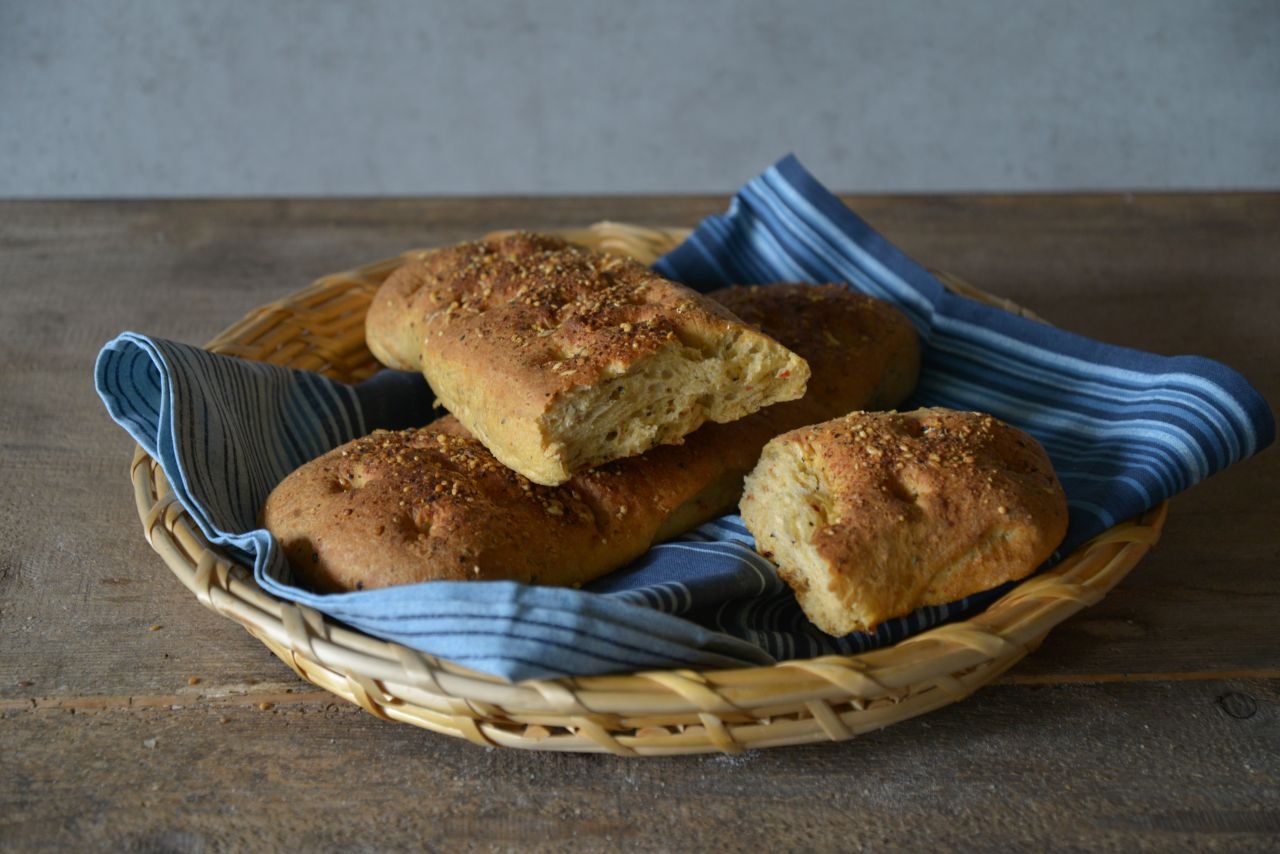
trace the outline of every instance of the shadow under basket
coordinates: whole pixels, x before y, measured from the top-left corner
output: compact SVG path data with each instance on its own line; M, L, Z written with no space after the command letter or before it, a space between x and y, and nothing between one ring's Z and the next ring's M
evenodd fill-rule
M852 656L826 656L765 666L711 671L675 670L509 682L394 643L382 641L344 627L312 609L269 596L255 583L251 571L205 539L175 498L158 464L138 447L130 470L146 539L202 604L243 626L304 679L379 716L486 745L544 750L606 752L630 756L742 750L849 738L953 703L1001 675L1037 646L1054 626L1099 600L1119 582L1158 540L1167 514L1167 502L1092 539L1047 572L1030 577L974 618L933 628L888 647ZM259 308L206 345L213 352L320 372L343 382L358 382L380 368L365 345L364 316L377 286L399 265L422 254L421 250L321 279L298 293ZM650 263L683 240L688 230L601 223L585 229L556 232L571 240ZM946 286L960 293L1030 317L1028 312L944 275Z

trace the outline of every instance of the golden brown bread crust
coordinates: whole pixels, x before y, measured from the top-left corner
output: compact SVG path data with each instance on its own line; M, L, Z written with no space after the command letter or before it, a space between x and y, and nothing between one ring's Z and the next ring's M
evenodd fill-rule
M566 480L573 472L674 442L707 421L729 422L772 403L801 397L810 370L801 358L743 323L716 302L658 275L633 260L574 246L556 237L518 232L436 250L394 272L376 294L366 318L366 338L373 353L388 366L422 370L442 404L502 461L536 482L552 485Z
M325 592L383 587L425 580L507 580L558 585L582 583L582 567L606 566L614 553L638 554L648 547L645 520L628 519L629 512L653 516L661 512L666 492L648 478L633 478L623 486L621 473L599 469L578 476L573 484L551 487L536 484L499 463L477 440L466 435L453 418L439 428L377 433L343 446L296 471L272 493L264 511L264 523L283 544L287 556L303 584Z
M1047 454L1030 436L988 415L940 409L924 409L905 413L857 413L783 434L768 443L756 468L747 477L740 510L761 554L774 559L812 622L832 636L870 630L883 621L928 605L944 604L1030 574L1051 555L1066 534L1067 502Z
M708 295L747 323L762 330L802 356L811 368L806 394L799 400L775 404L757 415L771 427L770 437L793 428L829 419L856 409L875 410L892 408L906 399L915 387L920 367L920 348L916 332L904 315L889 303L855 292L840 284L779 283L760 286L730 286Z
M779 404L729 424L709 424L689 436L683 445L668 445L576 475L557 487L542 487L505 468L451 416L417 431L385 432L343 446L293 472L270 496L263 514L264 525L279 539L304 584L323 591L350 590L429 580L502 579L565 585L585 583L638 557L650 546L732 509L741 493L742 476L756 463L762 445L781 431L879 401L893 406L911 392L919 362L919 345L910 323L892 307L839 286L774 285L725 289L713 295L812 361L816 374L804 400Z

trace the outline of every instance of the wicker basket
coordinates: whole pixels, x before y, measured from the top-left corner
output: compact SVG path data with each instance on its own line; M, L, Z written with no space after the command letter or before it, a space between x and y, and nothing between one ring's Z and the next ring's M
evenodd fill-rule
M766 666L714 671L671 670L511 683L402 646L354 632L311 609L271 597L257 586L248 570L208 543L175 499L157 463L138 448L131 467L137 505L148 541L201 603L244 626L303 678L383 718L404 722L485 745L552 750L609 752L629 756L741 750L852 737L955 702L1003 673L1038 645L1054 626L1104 596L1158 540L1166 515L1166 503L1093 539L1048 572L1026 580L978 616L921 633L893 646L853 656L830 656ZM307 289L258 309L207 345L215 352L318 371L343 381L358 381L378 369L364 343L363 318L375 288L412 253L321 279ZM560 232L571 239L650 262L684 238L686 231L602 223L582 231ZM949 287L1016 311L1021 310L948 278Z

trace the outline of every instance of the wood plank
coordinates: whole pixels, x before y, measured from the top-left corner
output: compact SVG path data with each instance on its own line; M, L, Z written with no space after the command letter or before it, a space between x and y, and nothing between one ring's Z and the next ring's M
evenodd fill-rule
M448 242L502 226L553 227L605 219L688 225L724 206L723 197L663 198L102 202L0 202L0 444L7 476L0 488L0 751L0 838L7 847L130 847L185 850L266 844L445 847L465 837L482 847L563 847L576 833L588 848L782 847L833 850L925 836L953 848L988 839L993 845L1269 847L1280 833L1276 667L1280 667L1280 536L1280 454L1271 450L1175 499L1162 543L1110 596L1062 626L1000 684L946 710L848 744L649 762L494 751L375 719L302 683L245 631L199 606L144 543L127 479L131 442L107 417L90 384L96 348L125 328L200 344L252 308L329 273L420 245ZM1062 326L1133 347L1209 355L1242 370L1273 404L1280 399L1280 287L1280 195L1276 194L851 197L851 204L918 259L1029 306Z
M690 756L648 761L496 750L379 721L349 705L306 699L273 707L180 705L167 708L6 712L0 730L7 774L0 775L0 838L10 847L131 850L322 849L456 850L461 847L537 850L836 850L932 845L941 848L1131 848L1264 850L1280 840L1280 717L1280 680L1228 681L1201 683L992 688L957 706L852 741L719 756Z

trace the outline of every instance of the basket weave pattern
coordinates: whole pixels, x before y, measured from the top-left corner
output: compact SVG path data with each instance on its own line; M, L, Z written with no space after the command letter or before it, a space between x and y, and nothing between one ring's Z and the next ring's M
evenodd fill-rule
M851 656L829 656L765 666L713 671L671 670L510 683L406 647L349 630L311 609L269 596L256 585L250 571L207 542L174 497L158 464L138 447L131 471L138 511L149 543L202 604L242 625L303 678L381 718L408 723L485 745L553 750L610 752L629 756L724 751L846 739L955 702L1003 673L1039 644L1054 626L1103 597L1159 539L1168 503L1102 533L1047 572L1024 581L982 613L966 621L939 626L886 648ZM259 308L208 344L214 352L321 372L346 383L361 380L379 368L364 344L364 315L373 293L390 272L420 251L323 278L301 292ZM682 240L688 231L602 223L587 229L559 233L572 240L651 262ZM1024 311L946 276L947 287L1026 315Z

